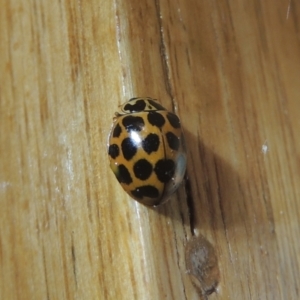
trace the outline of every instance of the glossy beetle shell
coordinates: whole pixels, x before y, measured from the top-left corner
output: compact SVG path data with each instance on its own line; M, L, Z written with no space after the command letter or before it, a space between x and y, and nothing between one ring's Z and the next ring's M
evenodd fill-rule
M109 136L108 147L108 151L110 162L110 166L120 184L127 193L134 199L146 205L155 206L164 203L176 191L183 179L186 168L186 156L184 144L184 140L179 119L175 114L168 111L155 100L150 98L133 98L122 105L117 113Z

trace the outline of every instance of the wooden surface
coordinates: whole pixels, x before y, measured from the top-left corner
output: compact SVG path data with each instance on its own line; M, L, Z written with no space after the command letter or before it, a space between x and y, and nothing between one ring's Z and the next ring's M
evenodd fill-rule
M267 1L200 1L196 0L132 1L68 1L0 0L0 238L0 299L197 299L201 298L187 273L184 253L187 242L193 236L202 235L213 245L218 259L220 282L217 290L208 299L300 299L300 245L299 240L300 184L300 2L292 0ZM129 199L118 184L108 166L106 143L113 116L118 105L133 96L150 96L160 99L163 105L179 114L185 129L188 152L188 180L169 203L156 209L149 209Z

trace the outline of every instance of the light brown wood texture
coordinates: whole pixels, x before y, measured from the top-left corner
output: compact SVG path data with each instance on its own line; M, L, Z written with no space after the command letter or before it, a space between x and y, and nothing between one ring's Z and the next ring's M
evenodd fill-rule
M126 1L0 0L0 262L0 299L176 299L201 299L188 276L185 263L185 247L192 235L203 235L213 246L218 258L220 282L217 290L208 299L300 299L300 255L299 230L300 204L300 2L293 0L238 1L158 0ZM126 195L109 169L106 149L107 137L117 105L134 96L149 96L159 99L164 106L178 114L184 127L188 152L188 180L166 205L154 209L138 204Z

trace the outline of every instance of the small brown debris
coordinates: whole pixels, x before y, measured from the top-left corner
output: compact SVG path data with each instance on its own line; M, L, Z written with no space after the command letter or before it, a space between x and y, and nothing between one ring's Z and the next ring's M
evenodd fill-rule
M186 259L186 265L188 273L190 276L193 283L202 295L208 295L215 291L219 281L219 271L217 257L214 249L210 242L206 240L202 235L198 237L194 237L187 243L185 255Z

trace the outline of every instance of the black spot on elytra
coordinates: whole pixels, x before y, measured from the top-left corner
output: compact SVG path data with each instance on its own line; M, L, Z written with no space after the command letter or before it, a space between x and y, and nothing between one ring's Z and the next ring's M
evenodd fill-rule
M140 179L143 180L145 180L149 178L151 174L153 169L152 164L145 159L140 159L135 163L133 168L135 176Z
M179 128L181 127L179 118L174 114L172 113L167 113L167 117L171 125L175 128Z
M148 99L148 102L154 107L158 110L167 110L157 102L151 99Z
M159 144L160 143L159 138L157 134L150 133L142 142L142 146L145 152L147 152L149 154L158 150Z
M117 178L120 183L124 183L128 185L129 184L132 182L132 179L130 174L128 170L125 166L121 164L121 165L118 166L118 173L116 175Z
M119 148L117 144L111 144L113 145L109 145L108 153L114 160L119 154Z
M175 164L173 160L167 159L160 159L156 164L154 170L160 182L166 183L173 177L175 170Z
M140 99L141 100L137 100L135 104L133 104L127 103L124 107L124 109L129 111L132 112L139 112L144 110L146 106L146 104L144 100Z
M172 132L167 132L166 135L167 140L168 144L171 149L176 151L178 150L180 145L180 141L178 137Z
M124 158L128 161L135 155L137 151L137 147L135 143L131 138L128 137L124 139L121 144L121 147Z
M144 185L146 186L141 186L137 188L136 189L131 191L132 195L137 198L142 199L143 197L156 198L159 196L159 192L157 188L153 186L149 185Z
M138 116L134 116L128 115L130 116L125 116L122 121L122 123L124 126L127 132L134 130L135 131L140 131L142 130L144 126L144 122L143 118L142 118Z
M147 117L150 124L151 124L160 128L164 125L165 121L164 117L161 114L154 111L150 111L152 112L149 112Z
M121 126L117 123L117 124L114 129L113 132L113 137L117 137L115 138L119 137L122 131L122 130Z

